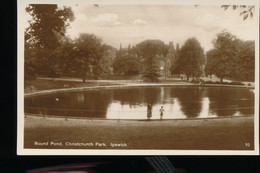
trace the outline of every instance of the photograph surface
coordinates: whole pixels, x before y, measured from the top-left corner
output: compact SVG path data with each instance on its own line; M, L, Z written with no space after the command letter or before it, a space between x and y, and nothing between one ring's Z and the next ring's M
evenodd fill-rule
M107 2L61 1L48 2L22 1L18 6L18 110L17 116L18 124L17 150L19 155L162 155L258 155L259 88L258 84L259 68L259 51L259 6L255 1L241 2L211 2L195 4L190 1L180 2L163 2L154 1L138 3Z

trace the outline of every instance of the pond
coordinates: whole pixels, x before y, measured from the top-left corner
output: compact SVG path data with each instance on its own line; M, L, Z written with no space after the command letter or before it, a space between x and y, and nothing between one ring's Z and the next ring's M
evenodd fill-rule
M244 88L218 87L195 87L190 86L186 87L182 86L174 86L172 87L137 87L97 89L78 92L68 92L56 94L52 94L40 96L36 96L25 98L25 113L29 113L39 115L48 115L59 116L113 119L147 119L147 115L148 105L151 105L152 119L160 119L160 109L163 105L163 119L174 119L197 118L250 115L254 114L254 93L248 89Z

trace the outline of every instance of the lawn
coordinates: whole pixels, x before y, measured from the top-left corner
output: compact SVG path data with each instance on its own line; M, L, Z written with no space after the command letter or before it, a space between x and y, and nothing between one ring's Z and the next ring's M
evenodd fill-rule
M27 117L25 119L24 144L25 148L34 148L83 149L94 149L98 148L103 149L158 149L191 150L254 150L254 117L242 117L201 120L178 120L148 121L126 121L104 120L74 120L70 119L67 121L63 119ZM63 144L60 146L42 146L34 145L34 141L41 142L57 142ZM66 142L73 143L93 143L94 146L79 147L65 145ZM110 146L111 143L124 144L124 146L114 147ZM105 144L107 146L95 146L96 142Z

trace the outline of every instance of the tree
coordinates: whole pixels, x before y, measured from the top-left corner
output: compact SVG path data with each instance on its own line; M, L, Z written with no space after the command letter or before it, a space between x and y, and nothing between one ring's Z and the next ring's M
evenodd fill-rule
M31 4L26 8L26 12L27 12L32 16L32 20L29 21L30 25L26 30L27 36L30 38L25 40L30 40L30 42L34 42L38 48L39 47L49 49L54 49L59 46L59 38L58 40L59 35L64 36L66 31L66 27L68 27L70 22L74 20L74 15L70 7L66 7L58 8L58 6L54 4L53 5L47 4L48 5L38 4Z
M84 83L87 76L92 76L96 78L98 78L102 72L102 68L101 63L103 52L101 41L101 39L92 34L80 34L80 36L74 41L73 54L74 56L71 63L73 70L83 78Z
M148 81L158 81L159 75L159 71L158 60L157 56L166 56L168 49L167 51L167 46L160 40L146 40L136 45L136 49L138 50L139 56L141 56L143 64L143 78Z
M224 77L232 77L232 71L234 71L234 61L236 54L238 50L237 43L238 45L238 39L233 35L227 32L222 32L217 34L217 37L213 40L214 48L206 53L207 59L207 61L205 69L206 75L211 75L213 74L220 78L220 82L222 82Z
M56 57L57 61L57 71L58 75L67 76L77 76L76 69L75 71L75 66L71 64L74 64L74 59L76 52L74 49L75 49L74 41L68 37L65 37L58 48L56 49L55 49L54 53Z
M148 81L157 82L159 77L159 68L155 59L155 56L150 56L152 57L146 56L144 60L144 69L143 78Z
M159 68L156 61L156 46L157 48L156 44L153 44L148 42L145 47L142 48L143 60L144 58L143 65L144 65L143 72L143 76L144 80L151 81L158 81L159 75Z
M32 44L34 44L34 48L36 53L37 60L36 58L35 62L37 65L36 72L43 74L48 75L55 72L56 61L54 51L60 44L60 41L65 34L67 28L70 22L74 20L74 15L70 7L62 7L58 8L58 6L54 4L53 5L47 4L49 5L37 4L30 4L25 10L33 17L29 22L30 26L26 29L25 34L25 42ZM29 57L26 56L25 55L25 63Z
M115 59L117 55L118 50L115 48L109 45L105 44L104 45L103 43L102 48L104 52L103 53L102 60L103 76L108 75L106 76L113 74L113 62Z
M140 70L140 59L132 55L126 55L122 56L117 56L113 64L114 73L120 74L127 75L139 74Z
M214 50L211 50L206 53L207 61L206 65L205 70L206 75L212 75L214 74L220 78L220 82L222 82L224 77L229 75L228 70L226 70L228 66L226 62L225 62L228 57L220 55L219 51L212 49Z
M224 77L227 77L235 79L250 80L250 76L254 76L254 42L245 42L237 38L233 35L227 32L222 32L216 35L218 36L213 41L215 47L206 53L207 61L205 69L206 75L211 75L213 74L220 78L221 83Z
M165 56L166 56L167 52L168 52L168 48L164 43L163 41L159 40L146 40L142 42L141 42L134 47L134 49L136 49L138 51L139 55L144 57L145 56L156 56L158 52L159 49L160 51L160 53Z
M205 57L203 48L200 45L196 38L189 38L184 44L180 50L179 49L178 55L173 63L171 70L173 74L185 74L187 77L187 81L189 81L189 77L199 77L203 72L203 66L205 62Z
M24 67L24 80L27 81L33 80L36 79L37 75L36 77L36 65L35 61L36 57L36 53L34 47L34 45L30 43L26 42L25 43L25 49L24 54L25 58Z
M255 77L255 45L254 41L240 41L239 47L240 47L235 60L235 70L234 77L239 80L248 81L254 81Z

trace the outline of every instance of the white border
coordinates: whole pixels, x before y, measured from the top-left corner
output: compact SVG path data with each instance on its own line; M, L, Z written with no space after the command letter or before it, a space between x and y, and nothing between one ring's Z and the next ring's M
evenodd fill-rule
M250 151L246 150L238 150L240 151L232 150L120 150L82 149L77 150L67 149L24 149L24 86L24 39L24 32L25 26L24 19L25 13L25 8L27 5L32 3L37 4L56 4L69 5L73 4L71 0L18 0L17 8L18 22L18 38L17 42L18 46L17 69L17 106L17 154L20 155L259 155L259 65L259 19L257 28L258 32L256 36L258 39L255 44L255 113L254 131L255 143L255 150ZM77 4L83 4L81 3L90 4L160 4L191 5L195 4L206 5L220 5L224 4L228 5L239 4L251 5L255 5L255 16L259 17L259 2L256 0L210 0L173 0L142 0L136 1L124 0L126 1L118 0L74 0L73 3Z

